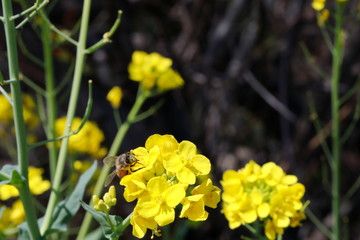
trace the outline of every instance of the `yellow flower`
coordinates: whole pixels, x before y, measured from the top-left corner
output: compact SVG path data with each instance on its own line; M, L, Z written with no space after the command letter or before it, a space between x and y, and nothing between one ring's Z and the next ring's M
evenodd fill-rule
M325 25L325 23L328 19L330 15L330 13L328 9L324 9L317 14L318 21L318 25L321 27Z
M178 73L171 69L169 69L161 75L160 74L159 78L157 82L159 92L160 91L165 91L178 88L184 85L184 82L180 75Z
M213 185L211 179L209 178L205 179L200 185L196 186L191 192L192 195L196 195L199 194L203 195L203 199L205 206L211 207L212 208L216 208L217 206L217 204L220 200L220 188L217 187Z
M266 222L265 229L265 236L270 240L275 240L277 235L280 234L281 236L284 232L283 228L276 227L271 219Z
M44 169L32 167L29 167L29 184L30 190L33 194L37 195L41 194L46 191L50 189L51 186L50 181L46 180L43 180L42 175L44 171Z
M23 222L25 218L25 214L22 202L18 199L13 203L11 209L10 207L6 207L0 217L0 233L7 229L16 227Z
M325 4L326 0L313 0L312 4L311 4L314 10L319 11L321 11L325 6Z
M96 123L91 121L87 121L81 130L76 134L69 137L69 151L75 153L88 154L95 158L100 158L107 154L107 149L101 146L101 142L105 140L105 136ZM56 119L55 125L55 129L57 136L61 136L64 131L66 123L66 117ZM76 117L73 121L71 129L73 131L77 129L81 123L81 119Z
M39 195L46 191L50 189L51 183L47 180L43 180L42 175L44 171L44 169L32 167L30 165L29 170L29 186L31 193L36 194L34 195ZM8 200L10 198L19 196L19 192L18 191L15 187L11 185L6 184L4 185L0 185L0 199L4 201L4 200Z
M183 85L183 80L178 73L174 72L171 68L172 60L164 57L157 53L152 53L148 54L142 51L135 51L132 56L132 60L128 68L129 74L129 78L134 81L140 82L142 86L145 90L150 90L155 88L159 91L164 91L174 89L179 87Z
M19 196L19 193L17 189L13 185L3 184L5 185L0 185L0 200L4 201L9 199L10 198Z
M202 155L197 153L196 146L192 143L188 141L182 141L179 145L178 150L178 154L174 153L175 154L170 155L168 159L164 160L164 166L166 170L170 172L175 174L179 181L188 184L194 184L196 180L196 176L205 175L209 173L211 169L211 165L209 159Z
M222 196L223 202L223 212L229 223L229 227L233 229L238 227L245 223L249 224L258 220L266 222L265 233L269 239L275 239L276 235L283 233L284 228L298 226L303 216L304 206L301 200L305 192L305 187L301 184L297 182L297 177L293 175L287 175L282 168L272 162L268 162L261 167L253 161L250 161L244 168L237 171L231 170L226 171L223 175L223 179L221 182L224 192Z
M203 195L201 194L197 194L199 195L194 195L186 197L183 202L182 204L183 206L180 214L180 218L187 217L189 220L194 221L202 221L206 220L208 216L208 212L206 211L205 210L205 205L203 199Z
M138 238L143 238L145 235L147 231L147 229L156 229L158 225L157 224L153 218L148 219L141 216L138 212L138 206L135 206L133 213L132 217L131 215L130 223L133 227L132 232L133 235Z
M26 126L28 126L30 130L34 129L39 123L39 119L37 115L36 114L36 107L35 103L33 99L30 95L24 94L22 95L23 109L23 115Z
M161 176L150 179L147 185L147 193L139 199L138 204L138 214L144 218L149 219L153 218L159 226L163 226L168 224L174 221L175 216L175 212L174 208L182 201L185 196L185 191L184 186L178 184L171 186L169 182L167 182L166 178Z
M13 116L12 109L11 105L4 95L0 94L0 122L4 124L8 124L13 120Z
M175 220L175 209L178 205L182 205L180 216L181 218L186 217L191 220L196 221L203 221L207 219L208 213L205 209L205 207L215 208L220 200L220 189L212 184L212 182L208 177L211 167L210 161L204 156L197 153L197 149L195 145L188 141L183 141L179 144L173 135L164 135L154 134L147 139L144 147L139 147L131 151L135 156L137 160L136 164L131 169L130 174L123 177L120 182L121 185L125 186L124 195L125 200L130 201L138 200L129 223L133 225L133 235L139 238L143 237L148 229L152 230L155 235L159 233L158 226L163 226L169 224ZM195 185L197 176L202 176L202 181L200 185Z
M39 122L39 118L36 113L37 112L36 105L33 99L30 95L26 94L23 94L22 97L23 111L23 115L24 121L29 130L32 130L38 126ZM13 112L11 104L9 102L4 95L0 94L0 123L2 123L6 125L8 125L12 124L13 118Z
M123 92L121 88L117 86L115 87L114 87L109 91L107 95L107 99L111 104L113 108L119 108L120 106L123 95Z

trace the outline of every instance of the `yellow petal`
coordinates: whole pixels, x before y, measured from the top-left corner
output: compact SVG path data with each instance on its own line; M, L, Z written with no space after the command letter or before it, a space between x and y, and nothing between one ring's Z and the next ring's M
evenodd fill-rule
M244 222L249 223L250 223L254 222L257 218L257 214L255 210L251 210L249 211L243 212L241 215L244 221Z
M175 173L179 171L184 165L182 161L181 160L180 156L176 154L171 154L165 159L164 159L163 163L166 170L170 172Z
M185 141L187 140L183 141L179 144L179 151L180 155L186 157L190 157L196 154L197 152L196 145L189 141Z
M148 202L138 203L139 206L137 207L139 208L138 211L139 215L144 218L150 218L154 217L159 214L160 210L160 205L154 201L150 201Z
M202 155L198 154L194 156L191 161L192 166L196 169L199 175L205 175L209 173L211 169L211 164L209 159Z
M163 195L168 206L173 208L177 206L184 198L186 194L183 185L177 184L172 186L165 191Z
M151 195L156 197L160 195L162 195L162 193L170 187L170 185L166 180L164 177L158 176L160 177L155 177L149 180L148 184L147 185L147 189Z
M174 221L175 217L175 212L173 208L169 207L163 207L159 210L161 211L154 217L154 219L159 226L163 226L169 224Z
M269 215L270 211L270 207L268 203L262 203L257 209L258 216L261 218L265 218Z
M277 227L281 228L285 228L289 226L290 222L290 221L289 217L283 216L278 216L272 221L274 221L274 225Z
M184 167L176 173L176 175L179 181L183 183L190 184L195 184L196 180L196 176L195 175L192 171L185 167Z

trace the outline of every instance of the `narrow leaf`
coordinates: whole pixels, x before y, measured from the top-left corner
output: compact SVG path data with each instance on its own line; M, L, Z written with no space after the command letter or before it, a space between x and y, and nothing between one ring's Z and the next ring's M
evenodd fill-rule
M54 219L49 231L49 233L55 231L67 231L67 224L71 221L72 217L76 214L80 206L80 200L83 198L86 186L93 175L97 167L97 163L95 160L91 167L85 172L81 175L75 188L68 198L60 202L56 207L54 211L53 218Z

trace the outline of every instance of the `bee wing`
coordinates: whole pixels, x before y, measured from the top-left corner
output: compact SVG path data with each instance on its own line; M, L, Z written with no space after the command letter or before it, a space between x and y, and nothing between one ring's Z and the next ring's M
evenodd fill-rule
M116 160L118 157L116 156L109 156L103 159L103 163L108 166L111 167L115 166Z
M110 184L117 173L117 171L115 170L112 172L106 177L104 185L106 187Z

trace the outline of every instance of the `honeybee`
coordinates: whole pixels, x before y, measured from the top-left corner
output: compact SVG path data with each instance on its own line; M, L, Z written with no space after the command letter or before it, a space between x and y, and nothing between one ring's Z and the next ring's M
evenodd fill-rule
M111 167L115 166L115 170L114 170L106 177L104 186L107 187L112 181L116 174L119 178L121 178L129 174L129 172L134 171L130 168L133 167L138 161L138 160L133 153L129 152L127 152L117 156L109 156L103 159L104 164L110 167Z

